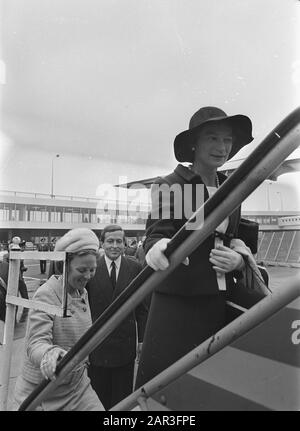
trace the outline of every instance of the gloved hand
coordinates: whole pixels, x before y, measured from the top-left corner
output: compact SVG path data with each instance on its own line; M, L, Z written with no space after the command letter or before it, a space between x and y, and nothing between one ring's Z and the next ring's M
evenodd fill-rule
M163 252L166 250L168 242L171 240L167 238L163 238L156 242L151 249L147 253L145 258L147 263L150 267L156 271L158 270L162 270L166 269L169 265L169 262L167 258L164 254Z
M40 366L40 369L44 377L51 380L55 379L55 372L58 360L62 358L62 357L68 352L63 349L59 347L54 347L46 352L43 356Z
M163 238L156 242L146 255L145 260L146 258L146 263L153 269L156 271L159 270L164 270L168 268L169 264L169 262L167 258L164 253L170 240L169 238ZM182 263L186 265L190 264L189 263L189 258L187 257Z

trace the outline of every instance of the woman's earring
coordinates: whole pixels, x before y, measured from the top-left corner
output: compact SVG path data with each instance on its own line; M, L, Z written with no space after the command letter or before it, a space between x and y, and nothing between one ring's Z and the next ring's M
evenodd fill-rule
M192 151L195 151L195 147L192 147Z

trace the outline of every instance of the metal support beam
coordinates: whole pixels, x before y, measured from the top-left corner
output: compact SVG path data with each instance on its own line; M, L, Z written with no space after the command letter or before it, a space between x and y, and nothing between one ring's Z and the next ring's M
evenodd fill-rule
M16 310L16 305L12 304L7 304L6 312L6 316L4 329L3 350L3 362L1 371L0 390L0 411L7 411L7 403L9 386L12 352L14 333ZM17 296L18 292L19 272L20 268L20 259L16 260L10 260L9 268L8 283L7 293L14 296Z
M10 374L14 334L16 310L18 305L27 308L40 310L50 314L56 315L62 317L68 317L67 310L67 290L65 284L65 278L63 275L64 296L62 306L60 307L36 301L18 297L18 293L20 266L20 259L44 260L61 261L65 262L66 252L49 252L27 251L22 252L16 251L10 251L9 256L9 271L7 287L6 304L6 315L4 329L4 334L2 350L3 365L0 371L0 411L7 411L7 405Z

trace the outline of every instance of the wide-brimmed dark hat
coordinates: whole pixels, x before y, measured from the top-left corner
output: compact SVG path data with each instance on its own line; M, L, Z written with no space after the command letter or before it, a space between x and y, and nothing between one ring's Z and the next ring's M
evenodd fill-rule
M233 142L231 151L229 155L228 160L234 156L242 147L248 144L253 140L252 133L252 123L249 117L242 115L237 115L229 116L221 109L214 107L202 107L190 118L189 129L184 131L177 135L174 141L174 150L176 159L180 162L194 162L194 153L192 149L196 142L199 132L203 126L208 123L212 123L221 121L224 122L229 123L233 131Z

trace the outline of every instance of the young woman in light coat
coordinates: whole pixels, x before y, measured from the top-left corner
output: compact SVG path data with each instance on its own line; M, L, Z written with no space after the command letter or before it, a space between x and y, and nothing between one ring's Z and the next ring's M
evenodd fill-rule
M41 382L44 378L49 379L55 378L55 371L57 363L90 327L92 323L85 285L95 275L99 245L98 237L91 230L84 228L70 230L56 242L55 251L67 251L67 274L68 308L71 315L65 318L56 316L43 311L31 310L29 314L29 319L26 337L23 366L21 374L17 380L14 394L15 398L14 409L18 408L21 404ZM83 361L64 379L58 384L54 391L43 400L37 410L52 411L64 410L91 411L97 411L104 410L103 405L92 388L87 373L87 362ZM52 275L48 281L38 288L33 298L34 300L61 307L63 295L63 283L62 276Z

